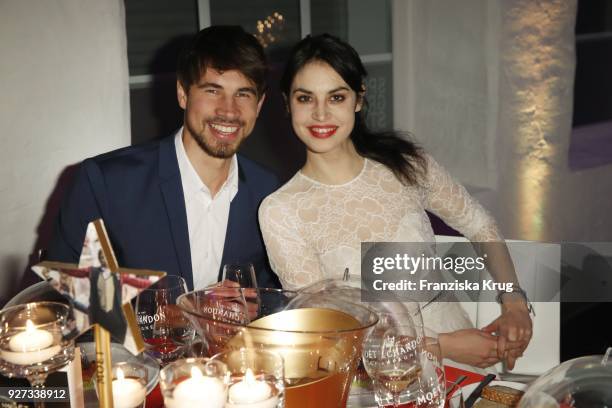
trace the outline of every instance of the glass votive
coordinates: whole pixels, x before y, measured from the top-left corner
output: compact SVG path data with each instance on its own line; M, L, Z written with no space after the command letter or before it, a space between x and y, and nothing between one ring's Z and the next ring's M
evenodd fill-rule
M9 377L28 378L33 386L41 386L48 374L55 371L63 366L73 358L74 350L73 339L75 335L74 318L71 307L64 304L53 302L37 302L5 308L0 312L0 373Z
M227 366L228 372L226 379L228 390L225 408L279 408L284 407L284 366L282 357L278 354L270 351L255 349L243 348L239 350L228 351L217 354L210 360L223 362Z
M148 381L147 374L147 370L145 366L136 362L120 362L112 366L112 386L113 402L114 408L133 408L142 407L146 397L146 386Z
M226 365L219 361L212 361L207 358L187 358L170 363L160 371L160 385L166 408L176 408L200 406L205 402L206 406L212 408L223 408L226 400L227 386L225 380L227 370Z

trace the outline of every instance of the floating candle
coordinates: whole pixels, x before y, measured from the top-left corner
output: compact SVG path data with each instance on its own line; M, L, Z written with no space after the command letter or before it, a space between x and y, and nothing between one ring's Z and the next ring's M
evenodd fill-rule
M0 353L3 359L13 364L20 365L33 365L48 360L61 351L60 345L53 345L54 341L53 334L46 330L37 329L31 320L26 320L26 330L12 336L9 341L9 350L4 350Z
M272 389L270 385L264 381L256 379L251 369L247 369L244 378L240 381L232 385L229 390L229 400L226 407L272 408L278 405L278 397L272 395Z
M191 368L191 377L179 383L174 390L172 394L172 398L165 401L167 408L175 408L195 406L203 405L204 401L206 406L212 408L223 408L225 403L225 385L217 378L203 376L200 370L195 366Z
M140 406L146 398L146 390L144 384L139 380L132 378L125 378L124 374L121 368L117 368L117 378L112 381L113 404L115 408L132 408Z
M53 344L53 336L49 331L37 329L34 325L31 320L26 320L26 330L11 337L9 344L10 350L16 352L28 352L47 348Z

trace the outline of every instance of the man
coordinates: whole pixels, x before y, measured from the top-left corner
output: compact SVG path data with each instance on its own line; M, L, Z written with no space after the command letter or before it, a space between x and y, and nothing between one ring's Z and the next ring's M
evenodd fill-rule
M80 167L73 186L61 208L47 259L77 263L88 222L97 218L103 218L120 266L161 270L184 277L190 289L198 289L218 282L223 264L232 261L254 262L259 287L276 287L279 283L269 267L257 220L257 209L263 198L275 190L279 184L275 176L250 160L235 154L240 145L251 133L265 98L266 61L262 47L254 38L239 27L217 26L201 30L184 49L179 59L177 71L177 93L179 105L184 109L184 124L175 135L149 145L129 147L85 160Z

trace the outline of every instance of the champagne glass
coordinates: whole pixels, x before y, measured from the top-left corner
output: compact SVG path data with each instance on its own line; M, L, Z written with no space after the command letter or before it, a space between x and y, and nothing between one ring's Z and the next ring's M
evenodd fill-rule
M244 289L235 287L214 286L189 293L180 297L178 301L183 310L196 310L198 314L188 314L195 327L203 328L199 331L202 336L201 343L190 348L188 357L209 357L223 351L228 336L232 337L240 331L238 329L250 323L249 312L244 294Z
M139 326L145 342L147 354L156 359L160 365L164 366L173 361L182 357L193 338L194 329L176 305L176 301L179 296L187 292L186 281L181 277L173 275L167 275L150 287L140 293L136 301L136 311Z
M249 262L242 263L238 262L231 262L226 264L223 266L222 282L228 280L238 283L238 286L242 288L258 288L255 271L253 264Z
M421 394L418 399L419 403L419 407L436 408L443 408L445 404L446 384L443 364L440 347L438 339L438 333L428 328L423 328L424 334L423 345L420 359L422 370L420 378L421 388Z
M258 287L255 271L253 264L249 262L242 263L238 262L231 262L223 266L222 283L223 286L244 288L243 294L249 310L249 314L251 318L257 316L259 312L261 304L260 294L257 289Z
M362 359L367 372L374 382L375 396L377 402L380 407L390 404L396 407L403 403L416 400L420 393L420 386L419 379L421 371L421 356L422 352L421 345L422 338L409 313L383 313L379 313L379 322L365 339L363 350Z

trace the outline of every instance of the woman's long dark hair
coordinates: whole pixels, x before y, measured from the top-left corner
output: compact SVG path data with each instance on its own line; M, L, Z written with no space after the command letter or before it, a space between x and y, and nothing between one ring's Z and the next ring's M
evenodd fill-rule
M425 160L421 149L414 143L402 136L397 132L383 132L375 133L369 130L362 116L362 112L368 107L363 93L365 80L367 73L356 51L348 44L330 34L323 34L315 36L308 36L299 42L292 50L281 79L281 90L288 100L292 83L295 76L307 63L314 61L320 61L328 64L336 71L357 95L363 99L363 109L355 114L355 125L350 137L358 153L362 156L381 163L390 169L404 185L413 185L418 184L420 177L426 170Z

